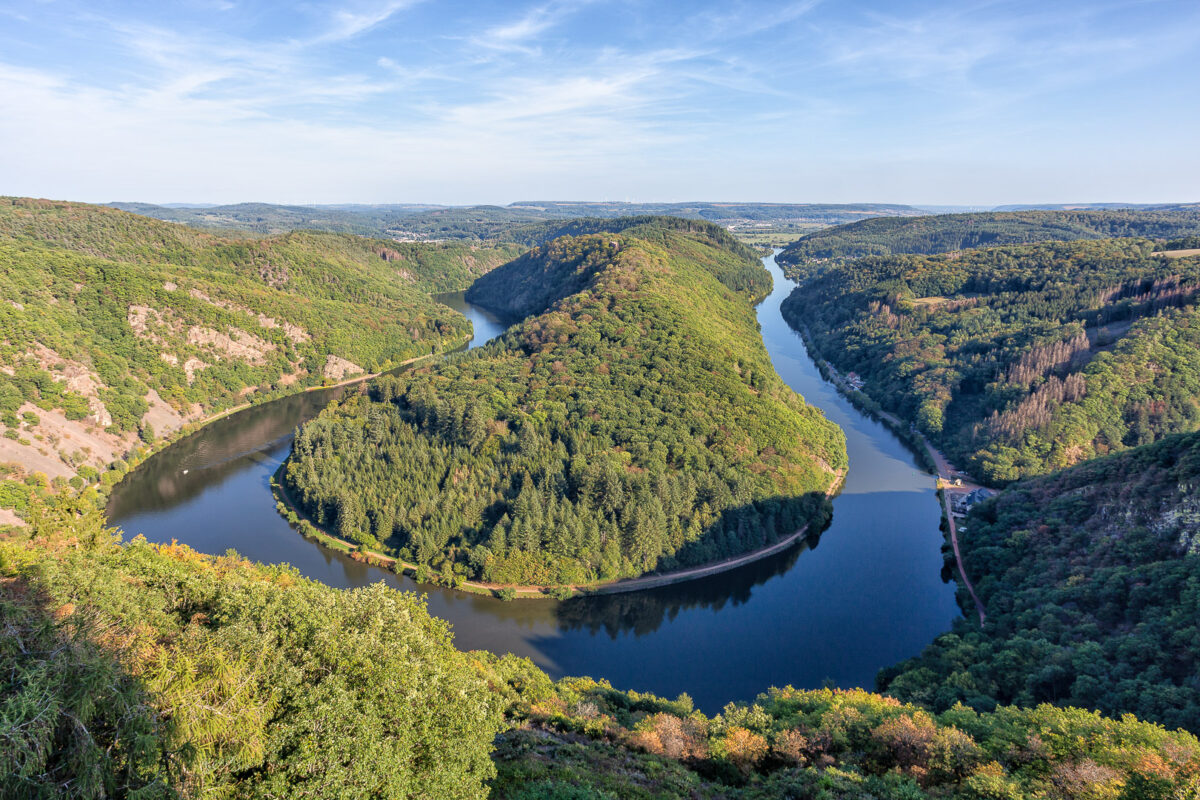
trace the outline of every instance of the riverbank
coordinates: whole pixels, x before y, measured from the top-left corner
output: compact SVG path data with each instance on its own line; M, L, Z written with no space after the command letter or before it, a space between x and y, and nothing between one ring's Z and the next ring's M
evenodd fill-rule
M953 491L968 491L980 487L974 482L954 484L956 471L945 457L923 434L894 415L883 410L879 404L863 392L853 389L833 366L815 352L807 325L798 330L811 358L824 378L829 381L862 413L885 424L917 457L923 468L937 476L938 495L943 509L943 517L955 560L955 564L963 586L971 597L981 625L986 622L986 611L967 574L960 547L949 495Z
M574 596L619 594L666 586L720 574L783 552L808 535L810 526L806 524L788 537L759 549L720 561L660 574L652 574L602 583L548 586L497 584L451 577L449 583L432 582L439 587L506 599L552 598L563 599ZM278 511L306 538L368 564L384 568L427 584L434 575L428 567L407 562L385 554L364 549L361 545L335 536L315 523L310 516L294 502L282 480L285 462L275 471L270 483ZM840 490L845 478L845 471L838 471L825 496L830 499Z

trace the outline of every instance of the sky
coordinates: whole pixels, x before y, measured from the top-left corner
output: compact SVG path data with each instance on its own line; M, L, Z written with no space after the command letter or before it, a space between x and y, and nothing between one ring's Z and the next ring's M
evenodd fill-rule
M0 0L0 194L90 201L476 204L536 200L848 202L991 205L1007 202L1200 202L1200 3L1195 0L922 2L639 0L248 2L241 0Z

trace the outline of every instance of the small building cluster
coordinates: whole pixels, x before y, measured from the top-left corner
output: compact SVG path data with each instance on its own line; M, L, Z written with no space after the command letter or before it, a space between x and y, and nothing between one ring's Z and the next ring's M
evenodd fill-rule
M957 515L966 515L970 509L979 503L992 497L997 493L993 490L981 487L965 493L957 493L952 495L950 500L952 512Z

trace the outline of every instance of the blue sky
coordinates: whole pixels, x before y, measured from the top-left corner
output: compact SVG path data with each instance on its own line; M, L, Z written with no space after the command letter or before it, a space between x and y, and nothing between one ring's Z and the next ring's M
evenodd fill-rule
M521 199L708 200L978 204L1025 202L1200 200L1200 1L984 2L722 2L361 0L330 2L0 0L0 193L84 200L505 203Z

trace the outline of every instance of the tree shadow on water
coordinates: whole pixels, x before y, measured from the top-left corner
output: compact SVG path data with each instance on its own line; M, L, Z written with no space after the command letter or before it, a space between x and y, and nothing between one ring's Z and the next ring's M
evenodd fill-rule
M660 587L624 593L580 596L565 600L554 610L559 628L570 631L586 631L593 635L603 630L612 638L631 632L636 636L652 634L666 622L674 620L681 612L694 608L704 608L718 611L728 605L737 606L749 601L755 587L788 572L805 551L815 549L824 530L828 528L831 518L828 513L815 515L821 526L811 525L815 530L780 552L732 569L709 576ZM824 495L814 495L827 503Z

